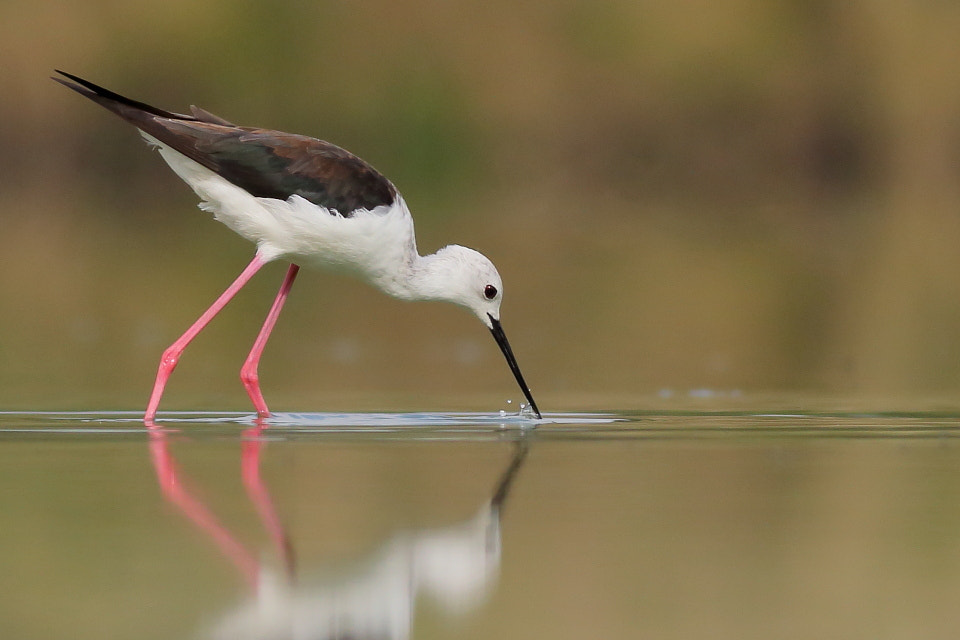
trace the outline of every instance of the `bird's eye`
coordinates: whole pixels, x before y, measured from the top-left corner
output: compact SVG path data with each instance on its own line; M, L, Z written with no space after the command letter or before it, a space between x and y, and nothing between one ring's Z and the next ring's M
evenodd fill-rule
M493 300L497 296L498 292L497 288L493 285L489 284L484 287L484 296L489 300Z

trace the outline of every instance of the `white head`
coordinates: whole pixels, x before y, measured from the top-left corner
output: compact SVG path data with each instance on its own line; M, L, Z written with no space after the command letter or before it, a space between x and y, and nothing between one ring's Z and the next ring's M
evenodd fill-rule
M490 260L477 251L457 245L450 245L430 256L422 257L416 277L416 298L447 301L469 309L490 329L508 364L531 407L539 418L541 415L524 380L500 322L500 308L502 300L502 282L498 271Z
M457 245L450 245L429 256L427 273L421 282L423 297L451 302L472 311L488 328L493 329L493 320L499 320L502 297L502 281L496 268L490 260L477 251Z

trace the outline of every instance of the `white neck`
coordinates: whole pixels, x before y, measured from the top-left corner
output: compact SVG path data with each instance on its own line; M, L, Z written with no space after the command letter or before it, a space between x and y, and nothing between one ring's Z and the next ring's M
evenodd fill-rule
M380 278L375 278L374 284L388 294L403 300L451 300L450 287L451 274L454 270L456 263L446 258L442 252L422 256L417 253L401 271L385 274Z

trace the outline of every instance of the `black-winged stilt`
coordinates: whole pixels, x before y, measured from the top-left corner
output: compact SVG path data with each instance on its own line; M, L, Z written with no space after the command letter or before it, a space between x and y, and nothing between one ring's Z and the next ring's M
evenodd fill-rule
M473 312L491 331L533 412L541 417L501 325L502 281L492 262L475 250L452 244L428 256L419 255L416 246L413 221L405 202L393 184L362 159L330 143L310 137L271 130L238 126L192 105L190 115L172 113L126 98L78 77L58 70L67 79L52 78L104 107L138 128L148 143L156 147L165 161L201 197L200 207L258 247L255 256L241 274L180 338L164 351L144 419L153 422L164 388L184 349L265 263L280 259L291 262L285 278L241 371L241 379L260 417L270 416L257 379L260 356L299 270L299 264L343 269L354 273L389 295L406 300L435 300L455 303Z

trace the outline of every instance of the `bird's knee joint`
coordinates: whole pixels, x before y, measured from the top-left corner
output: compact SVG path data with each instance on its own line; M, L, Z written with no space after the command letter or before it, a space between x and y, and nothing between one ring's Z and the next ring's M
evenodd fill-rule
M167 349L162 355L160 364L161 368L171 370L177 365L181 354L180 350Z

